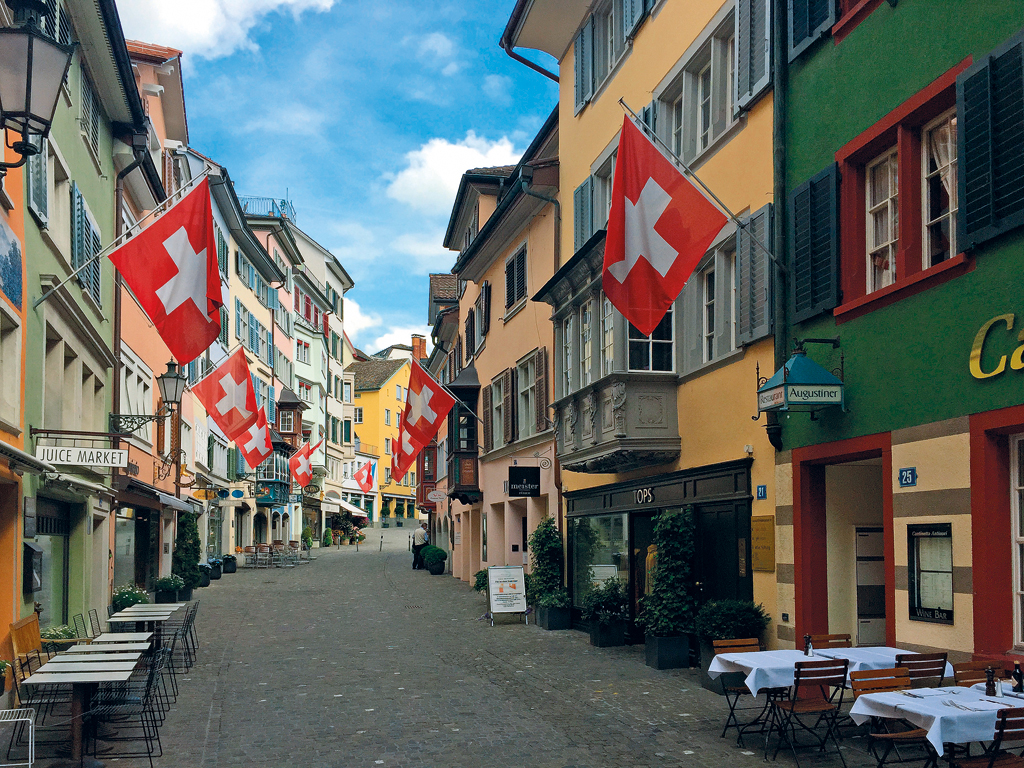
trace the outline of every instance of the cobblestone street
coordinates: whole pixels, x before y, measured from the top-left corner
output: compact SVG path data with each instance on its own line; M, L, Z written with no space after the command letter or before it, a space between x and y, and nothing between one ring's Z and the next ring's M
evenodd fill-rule
M381 530L369 529L367 546L315 551L317 561L294 569L242 570L198 591L200 650L197 666L181 680L181 693L161 732L165 753L156 766L296 766L322 768L347 766L593 768L660 766L761 766L755 736L744 750L719 735L725 712L724 699L699 688L694 671L655 672L643 664L643 646L593 649L582 631L547 632L506 618L492 629L482 618L486 600L460 581L411 570L407 529L385 530L383 553L379 552ZM863 739L847 739L843 747L850 767L874 765L863 752ZM840 765L834 755L819 764L810 752L801 754L801 765ZM147 761L106 759L108 764L135 767ZM792 765L791 757L780 755L779 764Z

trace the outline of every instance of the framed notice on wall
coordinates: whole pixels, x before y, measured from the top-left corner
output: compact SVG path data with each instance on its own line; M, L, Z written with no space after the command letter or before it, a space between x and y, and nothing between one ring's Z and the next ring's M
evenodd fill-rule
M775 554L775 516L756 516L751 518L751 553L752 571L774 572L776 567Z
M953 624L953 588L952 533L950 523L907 525L908 544L909 618L914 620L948 624Z
M523 566L489 566L488 571L488 596L493 627L493 615L497 613L525 613L527 609L525 590L525 576Z

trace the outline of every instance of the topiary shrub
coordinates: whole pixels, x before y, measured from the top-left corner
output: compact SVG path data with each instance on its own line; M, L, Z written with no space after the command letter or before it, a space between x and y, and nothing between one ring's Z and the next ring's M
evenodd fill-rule
M432 545L426 545L420 552L421 558L426 566L440 562L446 561L447 557L447 553L442 549Z
M307 525L302 529L301 538L307 550L312 549L313 539L313 531L311 527Z
M583 620L596 622L600 624L608 624L614 621L626 619L628 614L627 605L627 595L622 581L617 578L610 578L597 587L592 587L585 593L581 602L581 612Z
M534 600L539 600L563 588L564 554L561 534L558 529L554 518L548 517L540 523L530 535L528 541L533 569L528 584L531 593L528 597L528 603L533 604Z
M322 547L328 548L332 546L333 540L332 532L330 529L326 529L323 534L321 544Z
M771 621L770 617L762 605L750 601L728 599L709 601L698 611L694 619L694 626L698 635L710 641L719 640L749 638L760 638L763 632Z
M639 621L647 634L662 637L677 636L691 630L697 602L692 570L695 553L695 530L692 509L687 509L662 512L656 519L653 539L657 549L657 561L652 576L651 590L641 598Z
M487 569L482 569L474 574L474 583L473 590L481 592L486 592L488 588L488 573Z
M190 590L198 587L201 579L198 567L201 552L199 532L196 514L189 512L183 512L178 514L178 524L174 550L172 558L172 573L181 577L184 583L184 588Z

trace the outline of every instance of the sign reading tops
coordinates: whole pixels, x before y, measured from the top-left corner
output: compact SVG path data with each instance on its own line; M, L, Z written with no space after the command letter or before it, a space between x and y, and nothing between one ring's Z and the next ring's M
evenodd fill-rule
M128 467L128 450L122 450L85 448L65 446L42 446L36 448L36 457L53 465L68 465L102 467Z
M757 392L759 411L814 411L825 407L836 406L844 407L844 385L841 379L807 358L803 350L797 350L785 365L760 387Z

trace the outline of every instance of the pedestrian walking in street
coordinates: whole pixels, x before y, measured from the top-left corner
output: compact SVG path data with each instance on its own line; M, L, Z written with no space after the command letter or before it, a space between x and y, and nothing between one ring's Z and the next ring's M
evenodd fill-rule
M420 527L415 531L412 548L413 556L413 570L423 569L424 565L420 554L422 550L429 542L429 534L427 528L427 523L423 522Z

